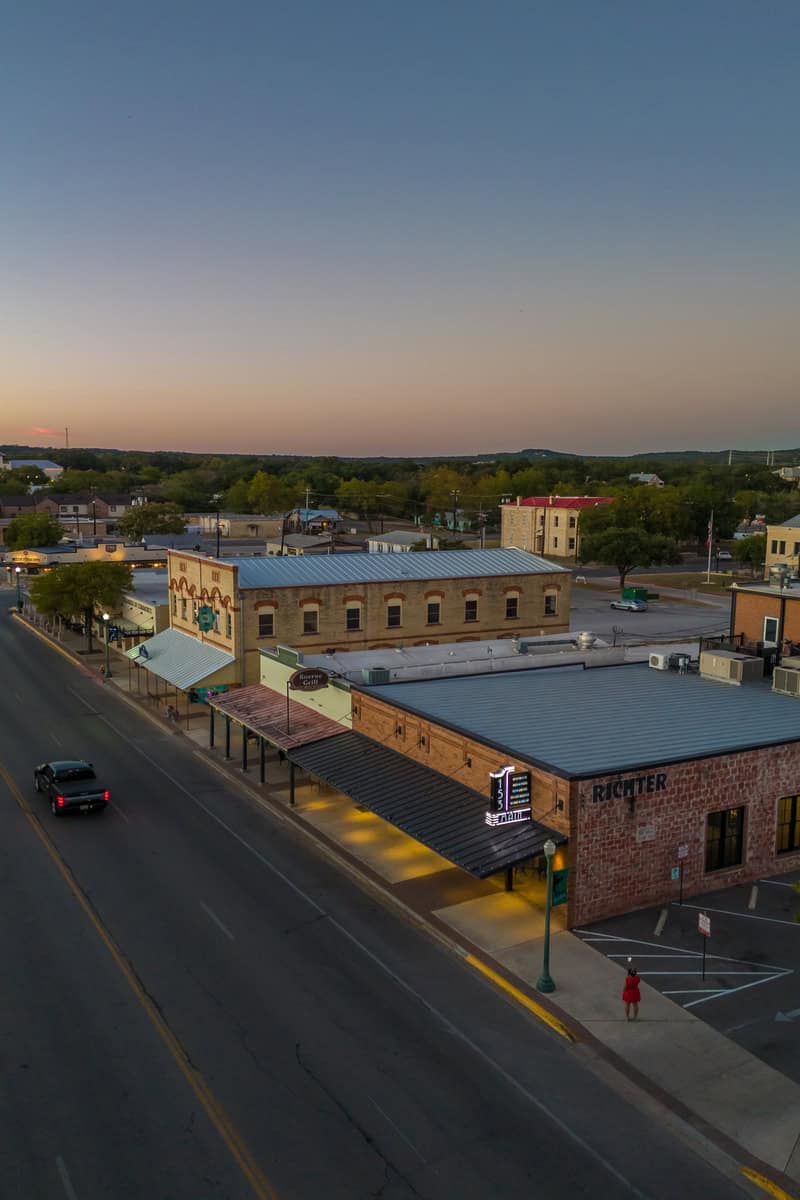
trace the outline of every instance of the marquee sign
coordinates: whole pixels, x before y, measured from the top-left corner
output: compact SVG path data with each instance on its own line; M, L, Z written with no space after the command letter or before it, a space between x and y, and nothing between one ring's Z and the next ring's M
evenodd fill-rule
M666 772L660 772L623 779L615 778L592 784L592 802L596 802L622 798L632 800L644 794L651 794L667 790L668 782L668 776Z
M323 670L315 668L305 668L296 671L292 674L288 682L289 689L310 692L326 688L329 683L329 675Z
M486 824L492 826L512 824L531 819L531 773L518 771L512 766L506 766L490 773L490 806L485 817Z

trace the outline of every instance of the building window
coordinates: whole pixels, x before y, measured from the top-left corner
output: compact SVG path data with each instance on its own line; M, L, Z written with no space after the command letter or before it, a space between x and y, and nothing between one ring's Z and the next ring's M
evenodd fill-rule
M743 842L744 807L739 807L709 814L707 818L705 871L713 871L742 864Z
M184 597L181 600L181 617L183 620L187 620L187 601Z
M781 798L778 802L778 817L776 849L778 853L789 853L800 850L800 794Z
M177 615L177 598L173 593L172 600L172 614L173 616Z
M267 613L258 613L258 637L270 637L274 636L274 613L271 612Z
M346 607L346 631L359 631L361 628L361 610L360 606Z
M478 599L467 599L465 602L464 622L469 622L478 621Z
M220 578L220 572L217 570L212 570L211 575L212 582L219 582Z
M519 617L519 596L508 596L506 599L506 611L505 613L506 619L514 619Z
M558 528L559 526L559 518L556 514L553 519L553 524L554 528Z
M441 617L441 607L440 602L436 601L427 603L427 625L436 625L440 623Z
M559 539L556 535L553 539L553 546L554 548L558 548L559 543Z
M544 598L544 612L546 616L557 615L557 593L547 593Z
M795 542L794 545L793 554L795 557L800 556L800 542Z
M771 543L771 553L785 555L786 542L773 539Z
M392 628L396 628L401 626L402 618L402 606L399 604L391 604L387 606L387 627Z
M777 617L768 616L764 618L763 627L763 639L764 643L773 644L777 644L778 630L779 621Z
M226 611L226 630L225 635L229 640L232 635L232 620L230 612Z
M575 548L575 538L571 536L568 540L568 546L570 550L574 550Z
M305 608L303 611L303 634L314 634L318 633L319 614L317 608Z
M576 528L576 520L575 516L570 516L569 521L569 528L572 529Z

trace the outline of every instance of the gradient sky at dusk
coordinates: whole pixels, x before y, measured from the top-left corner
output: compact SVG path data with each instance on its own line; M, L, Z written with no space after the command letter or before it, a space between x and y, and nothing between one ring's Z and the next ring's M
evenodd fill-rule
M704 446L793 446L800 443L800 222L797 118L800 111L800 3L796 0L675 0L659 5L633 0L457 0L259 3L34 1L6 9L0 53L0 442L62 445L65 424L75 445L280 453L431 454L542 446L593 454Z

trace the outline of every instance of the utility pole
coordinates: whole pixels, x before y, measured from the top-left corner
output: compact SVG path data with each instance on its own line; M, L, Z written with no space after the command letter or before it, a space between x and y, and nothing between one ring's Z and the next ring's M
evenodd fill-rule
M69 449L69 431L68 427L65 427L65 449Z
M731 449L729 451L728 460L728 464L729 468L732 464L733 460L733 450Z

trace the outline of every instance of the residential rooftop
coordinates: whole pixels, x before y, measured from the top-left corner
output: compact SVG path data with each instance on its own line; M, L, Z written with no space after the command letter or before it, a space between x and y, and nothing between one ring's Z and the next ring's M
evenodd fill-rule
M794 516L780 523L782 527L786 527L795 529L800 528L800 512Z
M239 567L239 587L246 590L316 585L462 578L466 579L543 574L569 574L569 570L534 554L514 549L483 550L423 551L410 554L336 554L307 556L233 556L215 561Z
M591 777L746 750L800 740L800 700L772 692L766 681L738 686L687 674L652 669L646 663L590 669L568 666L541 671L523 671L372 686L358 685L358 690L489 743L499 749L563 777Z
M134 573L132 586L128 594L148 603L159 604L167 604L169 596L169 586L168 571L164 568L141 568Z

